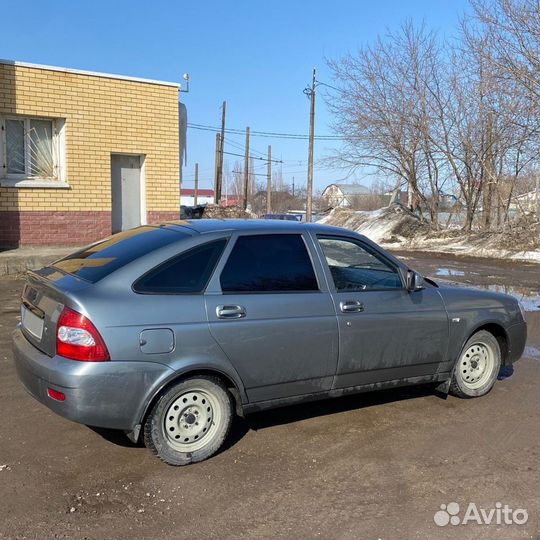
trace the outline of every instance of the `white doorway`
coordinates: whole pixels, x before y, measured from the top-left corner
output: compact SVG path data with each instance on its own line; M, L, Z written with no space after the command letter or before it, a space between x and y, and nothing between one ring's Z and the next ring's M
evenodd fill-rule
M144 155L111 154L111 170L112 220L112 232L114 233L137 227L146 222L146 215L144 181Z

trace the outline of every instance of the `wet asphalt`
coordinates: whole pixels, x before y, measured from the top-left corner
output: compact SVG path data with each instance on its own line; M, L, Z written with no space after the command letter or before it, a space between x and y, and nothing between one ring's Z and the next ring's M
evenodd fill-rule
M521 297L528 309L529 338L524 358L517 363L512 376L498 382L492 392L481 399L465 400L437 395L429 386L372 393L270 411L236 421L229 442L219 454L205 462L178 469L163 464L141 446L134 446L119 433L93 429L59 418L27 395L17 380L10 350L10 332L18 321L21 278L0 279L0 533L1 538L503 538L538 538L539 529L539 462L540 275L538 265L440 257L411 253L403 254L409 264L426 275L471 286L499 288ZM459 503L462 515L469 502L485 509L495 508L496 502L529 511L526 524L468 524L437 526L433 514L450 501Z

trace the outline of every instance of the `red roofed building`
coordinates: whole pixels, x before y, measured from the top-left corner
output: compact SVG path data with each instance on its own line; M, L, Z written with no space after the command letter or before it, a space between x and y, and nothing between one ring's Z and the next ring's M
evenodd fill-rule
M192 206L196 204L205 204L214 203L214 189L201 189L203 188L197 190L197 202L195 202L195 189L182 188L181 191L180 204L186 206Z

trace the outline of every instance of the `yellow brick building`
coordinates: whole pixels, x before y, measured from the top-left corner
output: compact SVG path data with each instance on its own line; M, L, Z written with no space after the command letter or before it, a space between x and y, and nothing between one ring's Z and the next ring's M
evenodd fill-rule
M179 218L179 84L0 60L0 246L43 244L60 245L88 243L114 232L142 224Z

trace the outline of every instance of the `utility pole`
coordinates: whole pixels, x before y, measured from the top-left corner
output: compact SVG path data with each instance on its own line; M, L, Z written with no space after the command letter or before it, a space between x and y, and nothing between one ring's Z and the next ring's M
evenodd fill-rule
M269 214L271 213L271 191L272 185L271 187L272 179L272 152L271 145L268 145L268 149L267 178L267 192L266 209L266 213Z
M314 144L315 105L316 89L316 71L314 67L313 72L313 76L311 89L306 92L310 99L310 116L309 139L308 166L307 190L306 213L306 222L312 222L313 187L313 166Z
M218 169L216 185L216 203L219 204L221 200L223 173L224 148L225 138L225 130L226 108L226 101L223 102L222 111L221 131L220 140L219 165Z
M295 196L295 178L293 175L292 180L292 195L294 199Z
M246 138L245 147L244 170L244 184L243 209L247 210L248 197L249 177L249 154L250 132L250 128L246 126Z
M195 178L194 197L194 205L196 206L198 203L198 195L199 175L199 164L195 162Z
M218 188L218 172L219 168L220 150L221 149L220 144L220 134L216 132L216 137L215 160L215 170L214 193L214 203L218 204L217 194Z

